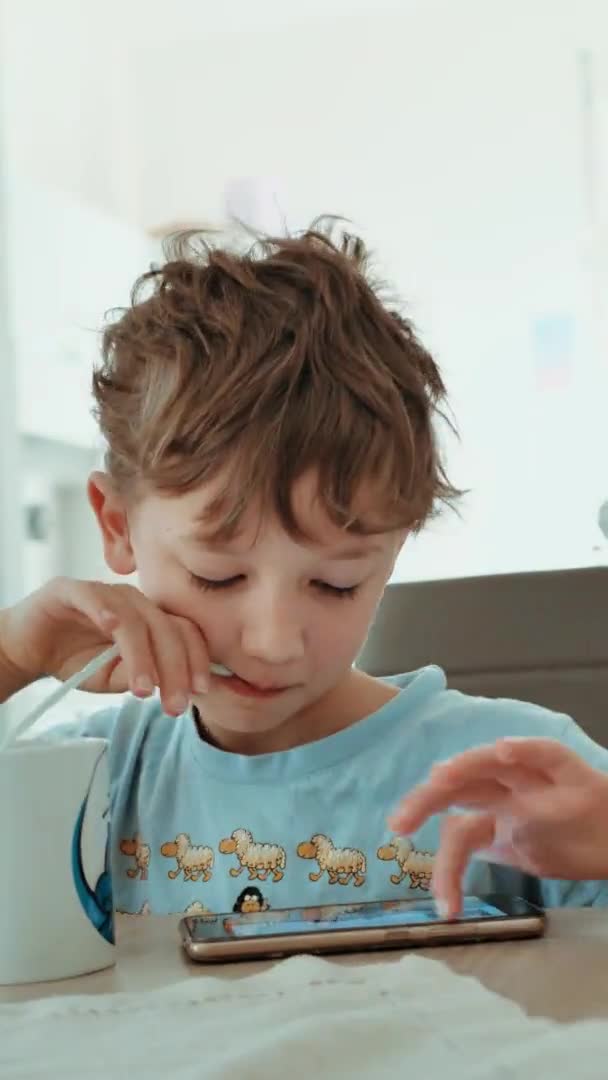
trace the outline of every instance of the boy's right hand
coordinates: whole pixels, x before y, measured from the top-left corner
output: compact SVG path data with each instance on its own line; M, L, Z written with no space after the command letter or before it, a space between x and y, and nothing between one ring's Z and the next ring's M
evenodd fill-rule
M475 857L516 867L537 877L576 880L608 880L608 846L605 839L608 817L608 774L594 767L562 742L548 738L504 738L495 743L470 749L433 768L427 781L410 791L388 823L397 834L413 835L432 815L452 811L443 821L441 843L433 868L433 892L450 918L461 911L463 878L469 861Z
M147 697L158 685L165 712L176 716L185 711L192 696L206 692L209 681L209 657L201 630L190 620L164 612L135 587L59 578L51 581L16 605L0 613L0 650L10 665L23 676L24 685L46 674L64 681L115 641L120 650L120 658L110 663L83 685L82 689L95 692L119 693L129 690L140 697Z

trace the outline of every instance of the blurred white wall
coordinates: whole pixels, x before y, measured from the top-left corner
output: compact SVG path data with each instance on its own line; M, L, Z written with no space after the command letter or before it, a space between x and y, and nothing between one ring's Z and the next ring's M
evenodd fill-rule
M101 539L86 493L86 480L91 470L99 465L99 452L28 435L23 441L20 501L26 533L22 555L23 593L29 593L54 576L61 575L107 580L116 580L104 563Z
M139 56L139 92L147 107L137 134L144 174L156 176L141 200L144 219L220 211L224 179L243 172L281 177L288 224L302 226L321 210L344 212L361 225L380 255L387 274L408 300L410 313L443 365L463 442L449 449L455 479L471 490L461 523L450 517L405 551L398 574L422 576L568 565L589 559L597 534L595 515L606 486L606 358L594 352L585 193L581 53L608 41L608 5L480 0L431 3L358 17L216 36L203 53L197 40L179 48L179 74L161 48ZM553 383L545 369L553 362L539 338L539 328L551 321L565 329L563 375Z
M72 1L4 0L7 136L14 166L37 181L71 192L143 228L174 219L215 219L222 214L226 184L242 175L279 178L288 225L299 227L320 211L339 211L355 219L381 256L382 268L408 300L410 314L443 366L463 441L448 447L453 479L472 490L460 521L449 516L407 547L397 574L414 577L570 565L591 561L598 537L594 514L606 492L606 355L597 330L606 309L596 304L608 275L597 237L608 210L599 151L595 153L595 232L590 217L588 114L584 107L583 56L591 57L596 75L595 136L607 121L608 4L603 0L421 0L309 3L304 11L284 2L218 4L180 0L169 6L138 0L120 6L113 0L95 8Z

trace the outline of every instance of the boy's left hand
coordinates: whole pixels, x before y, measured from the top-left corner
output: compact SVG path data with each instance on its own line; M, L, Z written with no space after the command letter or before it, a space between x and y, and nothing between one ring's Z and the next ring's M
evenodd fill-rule
M595 769L558 741L541 738L512 738L465 752L433 768L427 781L412 791L404 800L388 822L396 834L414 833L432 815L454 809L465 812L449 814L442 823L441 841L433 872L433 893L449 918L461 911L462 881L469 860L476 854L496 863L511 865L536 876L576 880L608 879L608 776Z

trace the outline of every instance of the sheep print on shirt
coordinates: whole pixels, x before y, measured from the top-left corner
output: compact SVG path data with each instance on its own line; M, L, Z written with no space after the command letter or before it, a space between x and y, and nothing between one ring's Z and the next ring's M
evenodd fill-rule
M142 702L126 694L123 706L95 714L82 725L58 728L53 737L106 737L110 743L113 890L117 910L129 913L222 913L315 905L428 897L435 854L439 843L439 819L430 819L415 836L397 838L390 833L385 820L403 795L427 776L432 765L466 749L509 735L547 736L559 739L595 766L608 771L608 752L595 744L568 717L522 702L469 697L447 688L444 673L434 666L390 679L401 692L373 714L328 738L283 752L250 757L226 753L203 742L191 712L177 719L165 715L157 699ZM539 896L547 906L606 904L608 887L600 882L542 881ZM476 895L501 890L500 870L477 861L469 869L465 892ZM515 871L508 891L518 891Z

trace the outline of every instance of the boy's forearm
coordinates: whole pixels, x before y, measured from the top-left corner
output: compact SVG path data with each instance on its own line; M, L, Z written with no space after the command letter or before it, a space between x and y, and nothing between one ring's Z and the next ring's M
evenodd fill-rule
M4 702L14 694L28 685L32 680L14 666L9 659L3 646L3 632L6 614L4 611L0 611L0 703Z

